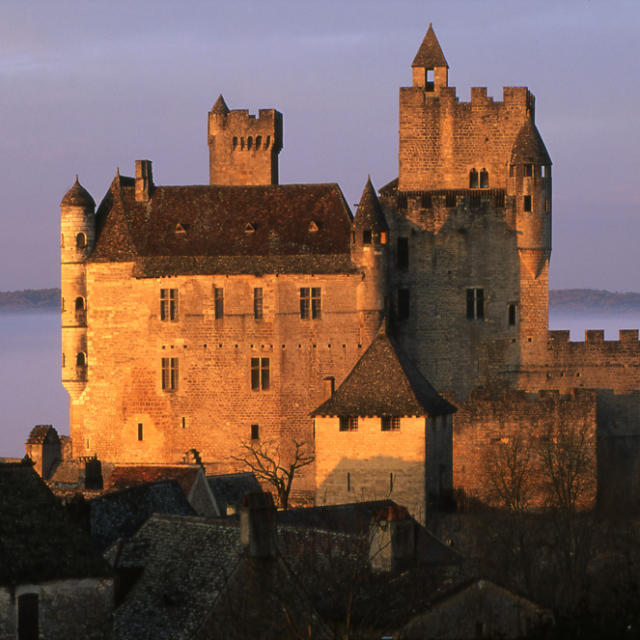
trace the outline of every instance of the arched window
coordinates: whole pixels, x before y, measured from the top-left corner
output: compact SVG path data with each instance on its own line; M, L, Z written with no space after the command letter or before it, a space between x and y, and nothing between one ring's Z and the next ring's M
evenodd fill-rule
M86 248L87 244L86 235L83 233L78 233L76 236L76 247L80 249Z
M469 188L478 188L478 174L475 168L474 168L470 171L469 176Z
M239 137L235 136L233 138L233 149L237 149L236 148L238 145L238 138Z
M270 145L270 137L269 134L266 138L265 147L266 150Z
M249 136L247 142L247 150L249 150L251 149L253 144L253 140L252 136Z
M76 366L81 367L85 367L86 365L86 354L82 352L78 352L76 358Z
M262 138L260 135L256 137L256 144L255 146L256 150L259 150L261 146Z
M480 188L488 188L489 186L489 175L485 168L483 168L480 173Z
M80 297L77 297L75 301L75 310L78 311L84 311L85 309L85 303L84 298Z

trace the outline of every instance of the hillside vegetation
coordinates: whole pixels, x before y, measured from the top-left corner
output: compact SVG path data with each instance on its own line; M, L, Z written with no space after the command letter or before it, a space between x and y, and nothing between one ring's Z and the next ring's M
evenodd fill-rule
M60 289L56 288L48 289L29 289L20 291L0 292L0 312L35 311L52 311L60 309Z

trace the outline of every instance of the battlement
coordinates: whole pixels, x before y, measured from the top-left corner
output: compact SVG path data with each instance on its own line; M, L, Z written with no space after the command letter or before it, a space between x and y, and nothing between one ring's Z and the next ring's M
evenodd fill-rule
M580 349L595 346L616 351L621 348L635 348L640 352L639 329L619 329L619 340L605 340L604 335L604 330L593 330L587 329L585 332L585 341L570 341L570 330L552 330L548 332L549 346L550 349L561 348L565 347L569 344L569 348Z

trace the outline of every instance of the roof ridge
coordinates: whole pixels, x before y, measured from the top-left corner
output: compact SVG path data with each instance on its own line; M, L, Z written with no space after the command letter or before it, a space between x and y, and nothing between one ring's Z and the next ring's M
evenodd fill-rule
M434 31L431 23L429 23L429 27L412 63L412 67L423 67L427 68L444 67L449 68L448 64L442 50Z

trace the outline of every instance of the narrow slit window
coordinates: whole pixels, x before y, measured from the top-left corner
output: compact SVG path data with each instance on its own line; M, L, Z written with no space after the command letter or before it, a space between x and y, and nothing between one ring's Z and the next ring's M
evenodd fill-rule
M253 303L254 319L257 320L263 320L263 288L259 287L254 289L254 305Z
M224 318L224 289L220 287L214 287L214 316L216 320Z
M484 290L481 288L468 288L466 291L466 313L467 319L473 320L484 319Z
M251 440L259 440L260 437L259 432L259 425L257 424L252 424L251 427Z
M143 423L138 423L137 428L137 437L138 441L143 441Z
M516 325L516 318L517 308L515 304L509 304L508 307L508 325L512 327Z

